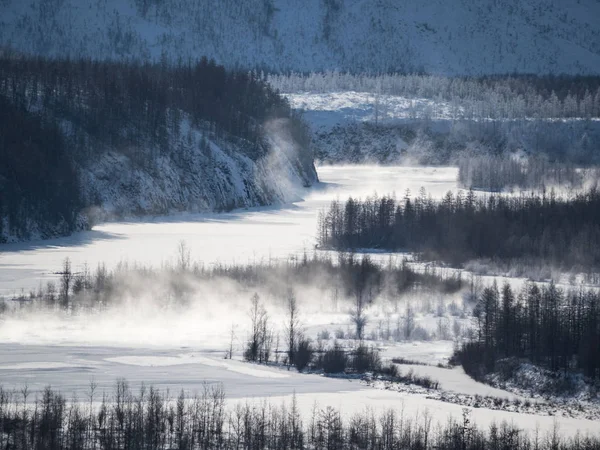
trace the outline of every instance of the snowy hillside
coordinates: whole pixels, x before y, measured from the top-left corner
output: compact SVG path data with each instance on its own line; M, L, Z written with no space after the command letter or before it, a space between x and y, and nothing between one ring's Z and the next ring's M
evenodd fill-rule
M139 215L161 215L182 211L226 211L231 209L284 203L298 200L304 196L303 188L311 185L318 179L313 166L304 163L300 152L282 131L272 131L270 137L271 151L264 157L255 161L242 154L234 141L208 139L203 131L190 127L186 135L170 137L170 147L179 149L185 156L183 160L167 155L160 155L148 165L141 166L133 159L115 149L106 152L91 164L78 167L84 204L95 205L86 209L78 216L76 229L84 229L97 222ZM70 233L65 224L55 225L30 219L27 224L25 235L12 233L7 225L0 232L0 242L12 242L21 240L46 238ZM201 147L202 139L207 139L208 149Z
M222 0L217 2L204 0L0 0L0 45L27 52L46 55L87 56L97 58L169 59L173 61L195 59L204 55L228 66L257 67L272 70L310 71L332 69L375 72L388 71L422 71L449 75L496 73L543 73L596 74L600 72L600 3L595 0L564 1L560 0L488 0L476 2L465 0L398 1L394 0L309 0L300 2L287 0Z
M302 198L300 191L317 180L307 126L296 117L285 100L274 92L264 81L244 72L227 72L223 67L205 62L178 68L110 62L60 61L20 58L0 58L0 222L0 242L66 235L100 220L137 215L165 214L176 211L221 211L235 208L276 204Z
M302 188L309 186L318 179L312 166L303 164L299 151L280 129L270 131L270 151L266 156L255 161L242 154L234 141L208 139L208 148L203 149L201 143L207 134L186 124L186 131L180 135L171 137L169 147L178 149L185 155L183 160L166 155L160 156L147 167L141 167L122 153L109 151L88 167L81 168L82 183L87 204L99 204L86 212L95 221L139 214L163 214L179 211L218 211L296 201L302 197Z
M600 140L600 120L595 117L531 117L527 116L511 119L499 116L497 111L493 109L493 115L478 117L471 113L479 108L465 102L451 102L417 97L413 98L394 95L378 95L368 92L345 91L324 93L302 92L284 94L292 107L301 112L304 119L310 126L316 159L323 163L436 164L454 163L461 152L465 151L469 154L487 154L493 149L512 151L521 150L532 154L543 153L555 159L587 164L598 162L597 147Z

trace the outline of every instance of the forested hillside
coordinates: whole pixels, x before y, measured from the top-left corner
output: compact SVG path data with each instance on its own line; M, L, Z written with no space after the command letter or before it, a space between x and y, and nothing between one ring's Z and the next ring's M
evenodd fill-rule
M79 187L79 177L65 146L64 139L56 123L47 123L38 115L28 112L24 105L11 103L7 97L0 95L0 242L4 236L26 230L32 222L48 222L56 233L61 234L67 233L77 227L77 216L82 203Z
M273 71L318 71L330 69L357 72L422 72L453 75L504 73L597 73L600 69L600 31L597 26L600 4L594 0L571 2L555 0L488 0L476 2L465 0L398 1L394 0L311 0L300 2L288 0L200 0L1 0L0 5L0 43L19 50L42 55L123 59L185 61L206 55L229 67L260 68Z
M286 96L294 108L302 111L312 130L316 157L326 163L441 164L457 164L460 157L472 158L493 155L541 156L551 162L557 161L582 165L597 164L600 160L597 150L600 140L600 77L564 76L503 75L475 77L459 77L389 74L373 75L326 72L324 73L269 75L269 82Z
M164 65L74 60L49 60L8 55L0 59L0 186L0 241L65 234L89 224L91 220L109 215L154 214L178 210L218 210L269 204L296 198L296 188L310 185L316 178L308 136L303 123L295 117L286 101L277 95L262 78L252 73L227 70L206 59L170 68Z
M544 155L535 155L528 157L521 155L508 155L466 156L459 159L459 182L463 187L498 192L504 190L533 190L544 191L547 187L558 186L575 189L581 189L587 186L597 185L600 178L600 172L597 167L591 167L581 168L569 163L549 162Z

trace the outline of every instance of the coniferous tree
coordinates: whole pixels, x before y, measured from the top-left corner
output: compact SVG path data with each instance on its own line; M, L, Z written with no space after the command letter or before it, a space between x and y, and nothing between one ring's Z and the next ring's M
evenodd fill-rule
M600 192L594 188L568 198L558 197L552 190L549 194L509 196L493 194L476 197L471 190L464 198L449 193L440 201L434 202L423 190L417 198L405 197L401 202L389 197L360 199L350 198L343 207L336 201L321 215L318 232L319 245L340 250L351 250L359 248L376 248L394 251L412 251L420 258L437 259L459 265L469 260L488 258L504 263L521 262L531 265L551 265L563 269L580 271L596 269L600 266L600 253L594 243L600 243Z

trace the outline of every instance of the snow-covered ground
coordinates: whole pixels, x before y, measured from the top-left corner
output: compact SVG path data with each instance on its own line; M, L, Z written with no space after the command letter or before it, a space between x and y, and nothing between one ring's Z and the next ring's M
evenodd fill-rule
M305 118L316 132L329 130L338 125L346 125L357 122L365 122L382 125L388 125L400 123L421 122L425 120L443 121L467 119L472 112L467 112L463 106L450 102L425 98L417 98L386 94L377 94L370 92L344 91L335 92L302 92L282 93L287 98L293 108L303 112ZM550 123L579 122L598 122L597 118L584 119L580 118L548 118L543 120ZM485 120L494 120L500 122L510 121L510 119L493 119L489 118ZM527 120L541 120L532 117Z
M350 196L363 198L377 191L381 195L395 192L400 198L408 188L416 196L421 186L435 197L441 197L447 190L457 190L457 169L440 167L397 167L348 166L344 167L319 167L318 171L321 182L318 186L300 193L305 199L299 202L279 207L255 208L218 214L181 214L97 225L91 231L77 233L69 237L0 246L0 295L37 288L39 282L55 278L65 258L70 257L74 270L81 270L85 262L93 271L98 263L104 262L109 269L121 261L138 262L157 267L163 262L174 260L179 240L185 240L191 251L192 259L209 264L216 263L243 263L287 257L305 251L312 252L315 244L318 212L336 198L344 201Z
M467 375L461 367L449 368L436 367L421 365L404 364L399 366L403 372L412 371L415 375L424 376L428 376L438 381L441 390L462 394L499 397L512 399L520 397L516 395L508 393L506 391L489 386L478 382Z
M25 386L37 391L48 385L68 393L84 394L89 387L89 383L93 380L103 389L110 391L116 379L124 378L136 389L143 383L177 392L183 389L192 393L201 389L204 383L222 383L229 398L261 396L286 395L295 391L301 393L335 392L342 390L352 390L352 384L344 380L328 379L317 376L298 374L295 370L285 371L222 358L224 353L208 352L199 353L188 348L146 348L142 345L136 348L107 347L49 346L24 346L16 344L1 344L0 349L0 382L6 388Z
M303 111L305 119L309 122L315 131L326 130L338 125L344 125L358 121L385 124L390 124L399 121L421 118L426 115L430 118L449 120L460 114L460 109L446 102L437 102L433 100L422 98L409 98L393 95L377 95L367 92L342 91L327 93L292 93L284 94L294 109Z
M392 408L412 418L429 413L435 423L444 423L451 418L458 419L462 417L464 406L435 398L416 389L400 392L372 387L359 380L328 378L318 375L299 374L293 370L278 369L222 359L221 354L196 352L188 348L166 349L60 346L25 346L10 344L0 344L0 383L6 388L28 386L31 391L38 391L48 385L65 393L73 393L84 399L92 380L97 384L97 393L111 393L117 378L124 377L135 391L144 383L169 390L174 397L182 388L190 394L201 391L205 384L222 384L230 402L268 402L275 405L290 401L291 395L295 394L300 409L305 417L309 417L314 408L337 407L346 417L369 410L377 413ZM556 424L561 434L571 436L578 432L598 434L598 421L541 414L525 414L493 409L467 407L476 423L482 427L506 421L533 433L537 427L543 433L550 432ZM490 395L501 394L502 398L512 398L511 394L479 384L468 378L458 369L450 370L427 366L410 366L416 372L438 377L443 388L453 393Z
M48 385L83 398L92 380L104 391L111 391L117 378L125 377L135 389L143 383L169 389L173 394L183 389L191 393L202 389L204 383L222 383L231 402L268 401L276 405L296 394L299 407L308 416L316 405L338 407L346 416L370 408L375 411L394 408L412 416L430 414L438 422L461 417L465 403L477 395L513 399L521 396L475 382L458 369L445 369L434 366L446 363L453 347L452 341L401 343L376 342L384 359L403 358L433 365L401 366L401 370L432 377L440 382L445 398L411 387L398 391L360 381L302 374L278 368L253 365L239 361L245 331L242 325L236 331L235 348L237 360L225 360L231 323L245 324L248 298L228 303L207 296L189 311L141 310L134 303L126 310L62 318L45 314L24 319L17 317L0 323L0 384L10 389L27 385L35 392ZM110 267L122 260L137 261L156 266L175 257L177 243L183 239L188 243L194 259L210 262L243 262L283 257L312 250L318 211L335 198L364 197L376 191L381 194L394 191L401 196L407 188L416 194L422 185L436 197L456 187L456 170L451 168L372 167L322 167L318 169L322 185L306 193L306 200L287 207L237 211L225 214L183 215L142 221L104 224L89 232L62 239L5 246L0 257L0 285L4 293L37 286L38 280L52 278L67 255L77 269L86 261L91 267L102 261ZM527 414L482 407L467 406L477 424L484 426L505 420L533 432L538 425L542 432L551 430L556 422L564 435L598 432L598 422L577 417L549 416L546 410ZM316 298L310 309L306 306L301 321L312 338L325 328L333 334L337 328L349 329L347 312L318 313L318 304L326 299ZM368 332L377 328L384 312L384 307L372 312ZM435 327L436 317L418 314L417 324ZM271 319L280 324L282 318L273 311Z

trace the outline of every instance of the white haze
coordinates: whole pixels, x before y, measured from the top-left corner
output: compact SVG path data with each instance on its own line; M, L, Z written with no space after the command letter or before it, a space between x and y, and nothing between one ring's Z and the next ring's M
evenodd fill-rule
M229 345L231 325L235 326L234 350L238 359L247 336L249 300L254 292L228 280L193 284L184 306L177 306L170 293L174 279L159 267L175 261L178 243L183 239L190 248L192 259L209 265L217 261L242 263L301 255L306 248L310 257L315 240L317 213L335 198L366 197L376 191L381 195L395 191L399 197L409 188L415 196L422 185L436 198L456 188L457 169L451 168L381 167L321 167L318 172L323 185L304 192L305 201L279 208L266 208L220 214L188 215L134 222L109 223L71 237L44 242L4 246L0 255L0 291L8 295L22 288L36 288L40 279L54 279L65 257L70 257L75 270L80 270L86 261L92 271L102 261L112 270L121 261L142 261L157 268L157 276L150 279L129 275L120 286L121 301L117 306L70 315L57 312L26 312L9 315L0 321L0 382L5 388L18 389L27 384L33 393L49 386L85 399L92 379L99 387L99 392L110 392L117 378L125 376L134 390L146 383L175 393L184 388L189 394L203 389L204 383L223 385L229 399L261 402L269 395L275 405L295 393L302 411L308 418L314 405L339 407L347 414L369 408L378 411L389 408L401 409L408 414L431 414L437 424L462 414L463 406L426 398L418 394L405 394L368 388L359 382L302 374L222 359ZM301 313L300 320L308 335L314 337L318 331L348 327L348 301L341 298L337 310L328 292L320 291L316 284L295 286ZM565 435L597 431L597 422L578 419L522 414L481 409L474 412L478 424L484 426L504 420L513 421L532 432L538 424L543 431L550 431L556 422ZM383 354L388 357L399 356L436 363L443 362L453 347L450 341L392 344ZM282 330L284 319L281 296L259 291L275 328ZM377 299L374 307L368 311L369 323L368 333L394 309L385 299ZM437 297L424 295L411 301L416 310L429 301L436 304ZM419 324L436 326L432 317L418 317ZM460 300L458 295L445 301Z
M9 295L20 292L18 288L35 289L43 282L55 279L65 257L70 257L75 271L87 264L92 276L97 264L105 263L110 271L127 261L131 270L137 261L144 261L143 267L155 267L156 275L149 284L149 277L136 277L134 269L127 272L126 279L120 281L117 304L103 309L67 314L60 312L25 311L0 319L0 342L40 345L49 344L176 348L186 346L207 351L223 352L229 347L232 325L235 333L234 348L239 353L248 333L250 299L255 290L229 280L207 282L187 281L191 285L183 306L173 299L173 286L179 282L167 268L176 260L178 243L185 240L193 261L209 268L216 263L226 264L267 263L273 260L313 255L318 212L336 198L343 200L350 196L363 198L376 192L382 195L394 192L400 198L408 188L414 197L422 186L433 196L439 198L448 190L457 190L455 168L356 166L318 168L322 184L305 192L306 200L278 208L263 208L220 214L194 214L150 219L148 223L136 222L107 223L71 237L44 242L5 246L6 251L0 255L0 292ZM318 286L327 286L326 280L313 280L309 285L293 285L299 301L303 324L313 339L322 330L351 329L348 313L353 300L340 297L335 307L330 289L321 290ZM270 316L273 328L283 334L285 280L271 280L270 286L277 286L278 296L263 287L257 291ZM384 299L378 299L369 314L370 321L367 334L390 314L394 325L397 318L395 307ZM428 304L436 310L439 299L431 295L414 299L412 306L418 311ZM435 320L422 317L423 325L430 332L435 330ZM387 252L371 255L377 260L388 262ZM285 145L285 133L274 133L280 146ZM524 280L510 279L511 283L517 290ZM444 298L445 304L454 299L460 306L461 297ZM401 302L398 314L403 314L405 305Z
M65 257L71 258L74 269L81 270L85 263L92 270L100 263L105 263L110 270L121 261L139 261L156 267L173 259L179 241L184 240L189 246L193 259L209 264L216 263L245 263L299 255L306 249L311 252L315 244L318 211L326 207L335 199L345 200L350 196L363 198L376 192L382 195L394 192L401 198L408 188L416 196L422 186L435 197L441 197L447 190L457 190L457 168L352 166L339 167L318 167L321 183L312 189L303 189L300 194L305 200L279 207L254 208L219 214L182 214L166 217L148 217L143 219L97 225L91 231L78 233L72 236L44 241L5 245L0 248L0 296L37 288L40 282L55 279Z
M225 353L232 343L234 352L240 356L250 331L250 316L251 298L256 292L269 317L269 328L281 338L280 349L284 348L285 325L287 318L287 289L291 288L297 300L300 326L308 337L315 340L319 332L326 329L332 334L340 328L349 336L354 331L349 315L354 303L354 297L347 297L340 291L333 295L334 289L330 281L324 277L314 277L306 284L295 283L289 284L275 273L257 288L249 288L243 283L224 278L200 280L191 274L184 275L165 267L142 276L137 270L121 269L114 282L111 296L105 306L94 305L69 312L34 304L11 308L0 321L0 343L28 345L63 345L158 348L175 348L188 347L198 351ZM388 300L383 293L366 310L368 321L366 332L388 325L394 328L409 304L418 317L417 324L422 324L429 333L435 331L436 320L426 314L440 308L445 309L451 301L462 307L461 293L453 295L423 293ZM231 343L232 327L234 336Z
M440 197L448 190L456 189L456 168L347 166L319 168L320 186L304 192L305 200L279 208L269 207L218 214L190 214L149 219L145 222L123 222L98 225L92 231L79 233L71 237L33 243L4 246L0 259L0 293L7 295L18 293L20 288L35 290L43 282L56 279L65 258L69 256L75 271L83 269L85 263L92 273L98 264L105 263L110 271L124 261L143 261L144 266L165 267L175 260L179 241L185 241L193 260L203 265L264 262L294 255L300 257L305 251L311 256L314 248L318 212L336 198L343 200L350 196L363 198L376 192L382 195L394 192L400 197L409 188L414 196L423 185L433 196ZM167 287L173 283L170 279L158 279L149 287L147 281L130 276L119 306L99 312L81 313L66 317L60 313L27 313L26 317L11 316L0 323L0 342L39 344L49 343L62 344L138 346L144 345L169 347L187 345L208 350L222 350L228 347L231 325L235 326L238 342L246 339L247 313L253 291L229 282L196 284L185 307L164 306L169 303ZM317 291L313 285L295 287L303 313L305 325L313 327L347 322L348 307L341 306L337 313L331 310L330 293ZM283 324L281 299L259 291L276 327ZM285 133L272 133L277 136L278 145L285 145ZM387 255L377 255L381 260Z

